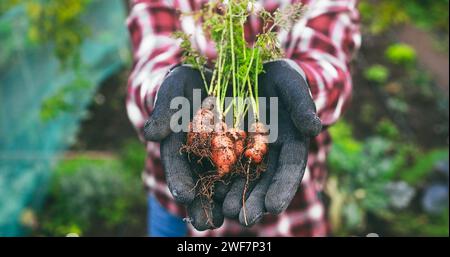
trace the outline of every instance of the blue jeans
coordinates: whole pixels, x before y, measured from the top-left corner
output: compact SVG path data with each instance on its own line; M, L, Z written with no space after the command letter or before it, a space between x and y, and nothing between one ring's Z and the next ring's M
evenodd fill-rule
M187 235L187 226L183 219L168 212L159 202L154 195L149 195L148 200L148 235L152 237L182 237Z

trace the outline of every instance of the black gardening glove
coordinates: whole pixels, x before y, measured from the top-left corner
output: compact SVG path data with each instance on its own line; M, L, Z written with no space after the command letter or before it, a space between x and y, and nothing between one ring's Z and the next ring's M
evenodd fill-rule
M285 60L278 60L264 64L264 72L259 77L259 91L261 97L267 97L267 108L270 108L269 97L278 97L278 136L275 142L270 144L267 161L267 170L263 172L260 178L252 182L246 196L245 211L242 202L242 198L245 182L245 178L240 178L233 182L223 204L223 211L226 217L239 218L240 223L246 226L250 226L259 221L265 213L279 214L286 209L296 193L303 176L307 162L308 151L310 138L316 136L321 130L321 123L316 113L315 105L311 97L308 86L295 63Z
M203 172L202 167L194 162L191 163L186 155L180 152L181 147L186 143L186 133L182 131L176 133L171 131L170 124L171 116L179 110L170 108L170 101L176 97L184 97L188 99L191 104L191 120L192 118L193 89L198 89L202 90L202 98L206 97L203 80L199 71L187 66L178 66L170 72L163 82L158 92L154 110L151 116L144 126L144 136L147 141L160 141L161 157L166 179L169 189L176 201L187 206L187 210L190 222L198 230L203 230L210 229L221 226L224 218L221 209L220 196L218 201L211 203L203 197L197 197L194 188L196 184L196 174ZM221 189L221 185L217 185L217 192L227 191L225 189ZM206 72L207 81L210 78L210 72Z

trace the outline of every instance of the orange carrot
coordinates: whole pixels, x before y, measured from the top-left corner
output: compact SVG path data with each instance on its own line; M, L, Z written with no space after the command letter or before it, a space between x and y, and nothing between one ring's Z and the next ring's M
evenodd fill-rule
M191 153L199 157L208 157L209 155L210 142L214 126L214 115L212 111L205 109L199 109L195 115L193 121L189 123L187 137L186 149L188 149L187 152Z
M214 164L217 168L219 177L221 177L227 174L231 171L233 166L237 162L237 157L235 153L234 144L231 138L227 136L225 123L221 123L217 124L215 132L211 142L211 159Z
M251 128L248 139L247 148L244 153L245 157L249 159L253 163L257 164L261 163L268 150L268 141L267 130L263 124L258 122L253 124Z
M241 130L237 128L233 128L228 131L228 132L231 138L234 142L234 144L235 152L236 156L240 157L244 151L245 146L245 142L247 135L247 133L243 130Z
M213 131L214 125L214 114L212 111L205 109L202 108L198 110L193 119L193 126L192 128L194 133L209 133Z

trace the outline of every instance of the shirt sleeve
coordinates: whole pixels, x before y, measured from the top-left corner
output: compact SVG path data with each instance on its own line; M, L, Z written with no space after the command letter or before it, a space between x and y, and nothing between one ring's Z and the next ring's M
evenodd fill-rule
M165 76L171 67L179 63L181 59L181 51L176 39L172 38L172 33L180 29L180 24L179 15L176 10L171 1L157 0L135 0L132 4L130 14L127 20L127 24L130 34L133 51L133 67L128 82L126 105L129 118L141 137L144 124L148 118L152 111L157 92Z
M305 15L288 33L287 42L283 44L285 47L286 57L296 62L301 68L307 79L319 115L324 125L331 125L339 118L351 98L352 82L350 71L350 62L355 52L359 47L361 42L361 37L359 29L359 14L357 8L357 0L318 0L309 2Z

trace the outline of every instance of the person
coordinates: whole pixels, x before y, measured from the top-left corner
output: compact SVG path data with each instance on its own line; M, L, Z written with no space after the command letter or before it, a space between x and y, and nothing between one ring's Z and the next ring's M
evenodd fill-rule
M201 24L188 17L180 16L180 11L187 12L200 9L206 0L134 0L127 21L132 43L134 63L129 78L126 105L129 118L136 129L141 140L146 144L147 156L143 179L149 191L149 236L243 236L326 236L330 234L322 193L326 177L326 158L332 140L326 129L337 121L349 104L352 88L350 63L361 42L357 0L317 0L301 1L308 6L304 16L290 31L279 31L278 35L285 54L285 58L264 64L265 73L260 76L262 96L280 96L279 136L276 143L270 146L269 159L275 160L268 164L268 169L256 183L247 195L246 205L248 218L244 224L242 217L242 180L233 181L220 199L215 199L212 212L212 222L205 222L205 215L199 207L198 199L191 189L194 181L190 176L190 165L177 152L185 137L180 133L171 133L168 123L172 112L169 107L169 100L202 84L201 78L196 70L181 64L182 58L179 42L171 35L180 29L193 36L193 45L208 59L213 61L216 56L214 44L201 33ZM245 26L246 39L251 43L262 28L259 20L251 16ZM300 1L279 0L255 1L269 11Z

